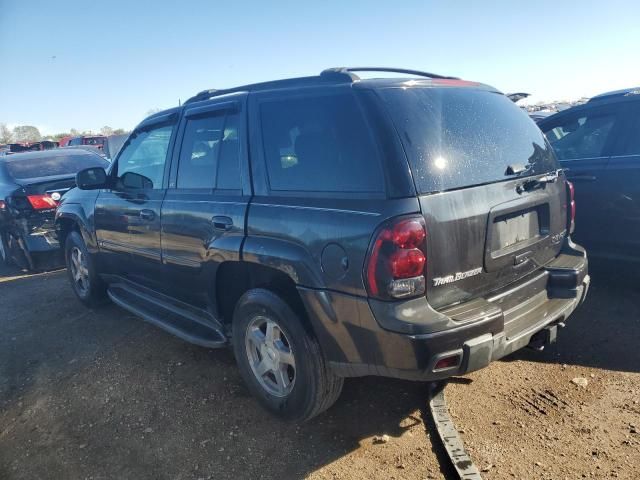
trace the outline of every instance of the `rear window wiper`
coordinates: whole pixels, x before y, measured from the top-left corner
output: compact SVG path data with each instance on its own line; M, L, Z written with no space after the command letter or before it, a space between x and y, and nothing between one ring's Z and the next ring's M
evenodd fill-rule
M517 186L516 189L519 193L541 187L543 185L549 183L554 183L558 180L560 173L564 171L564 169L557 169L542 176L537 178L531 178L526 180Z
M526 166L521 164L511 164L509 165L508 165L505 172L505 176L508 176L515 175L519 176L525 173L531 169L532 165L530 164Z

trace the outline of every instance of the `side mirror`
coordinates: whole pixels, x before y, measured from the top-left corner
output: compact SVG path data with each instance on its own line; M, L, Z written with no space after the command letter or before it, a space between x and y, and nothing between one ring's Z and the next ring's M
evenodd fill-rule
M107 184L107 175L103 167L92 167L79 171L76 175L76 184L79 189L84 190L90 190L106 188Z
M153 184L152 180L147 177L137 173L133 172L125 172L120 179L122 186L126 189L133 189L138 190L153 189Z

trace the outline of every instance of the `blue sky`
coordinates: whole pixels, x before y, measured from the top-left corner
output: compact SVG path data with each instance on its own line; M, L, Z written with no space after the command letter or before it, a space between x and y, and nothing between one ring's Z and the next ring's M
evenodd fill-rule
M398 66L448 74L491 84L505 92L524 91L535 94L534 100L570 99L614 89L640 85L640 2L612 0L604 2L564 1L509 2L355 1L165 1L145 2L113 0L109 2L0 0L0 123L36 125L49 134L74 128L98 130L101 126L132 128L153 108L167 108L205 88L219 88L290 76L315 74L329 66Z

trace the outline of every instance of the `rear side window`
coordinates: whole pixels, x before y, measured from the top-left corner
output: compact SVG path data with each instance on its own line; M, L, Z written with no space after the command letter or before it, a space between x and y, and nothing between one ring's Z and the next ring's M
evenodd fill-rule
M560 160L570 160L584 158L591 158L603 156L605 146L614 128L617 117L613 114L605 114L592 111L573 116L569 116L554 127L545 131L547 138L554 149L557 156Z
M7 170L10 176L16 180L63 175L73 175L83 169L93 167L101 167L106 168L109 164L107 161L96 155L88 153L86 154L74 154L56 155L38 154L36 157L24 158L20 155L13 157L9 157L5 160Z
M558 168L554 155L540 130L527 114L506 97L498 93L478 89L451 88L394 88L380 90L380 94L387 107L396 126L410 163L418 193L428 193L485 184L512 178L505 175L508 165L519 165L526 168L524 175L534 175Z
M241 188L239 155L238 114L231 114L225 115L225 111L189 119L186 125L180 155L176 188L188 188L221 189L225 190Z
M260 110L264 149L271 191L287 191L344 193L383 192L383 180L376 146L357 103L352 94L339 94L266 101L261 104Z

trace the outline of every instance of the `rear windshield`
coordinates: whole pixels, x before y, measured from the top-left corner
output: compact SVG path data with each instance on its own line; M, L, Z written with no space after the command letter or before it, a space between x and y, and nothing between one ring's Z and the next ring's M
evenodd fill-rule
M392 117L407 153L419 193L428 193L485 184L508 179L506 172L508 165L519 166L524 169L520 176L544 173L559 168L551 149L540 130L528 115L502 94L483 90L464 88L392 88L380 90L380 94Z
M5 161L7 170L10 176L17 180L63 175L73 175L82 169L97 166L105 168L110 164L107 161L93 154L79 154L58 155L51 156L43 155L28 158L10 157Z

